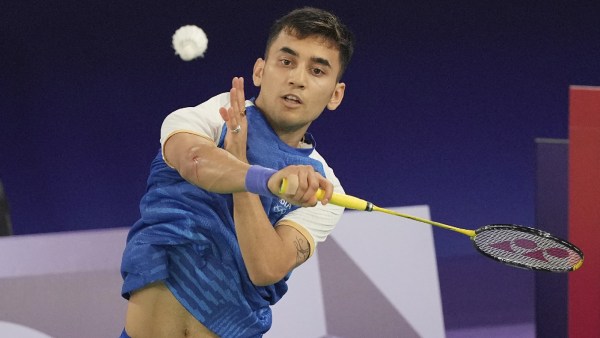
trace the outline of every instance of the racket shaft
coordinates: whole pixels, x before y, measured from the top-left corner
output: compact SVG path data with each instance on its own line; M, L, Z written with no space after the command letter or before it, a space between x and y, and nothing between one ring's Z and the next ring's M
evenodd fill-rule
M334 192L329 202L330 203L349 209L364 211L375 211L397 216L432 225L441 228L463 234L472 238L476 235L475 231L456 227L449 225L425 219L410 215L400 213L373 205L371 202L349 195L342 194ZM279 191L284 194L291 195L295 193L298 187L298 177L295 175L291 175L287 178L284 178ZM322 189L317 189L316 196L320 202L324 197L325 193Z
M470 237L474 237L476 234L476 231L456 227L446 224L429 220L414 216L406 214L399 213L388 209L380 208L382 207L373 206L373 211L383 212L388 214L397 216L432 225L437 227L456 232L463 234Z

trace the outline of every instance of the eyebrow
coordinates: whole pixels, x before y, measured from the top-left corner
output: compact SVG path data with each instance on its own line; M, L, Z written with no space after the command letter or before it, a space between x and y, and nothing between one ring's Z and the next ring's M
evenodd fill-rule
M327 59L319 57L310 57L311 61L325 66L331 68L331 64L330 63ZM289 54L293 56L298 57L299 55L297 52L292 49L288 47L283 47L279 50L282 52Z

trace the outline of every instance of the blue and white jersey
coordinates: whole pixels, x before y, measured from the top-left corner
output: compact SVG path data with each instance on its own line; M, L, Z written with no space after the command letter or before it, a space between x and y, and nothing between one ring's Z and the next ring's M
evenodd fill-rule
M128 236L121 269L124 282L122 293L125 298L129 298L130 293L153 282L163 281L183 306L204 325L221 337L259 337L271 327L271 305L276 303L286 292L288 276L273 285L261 287L253 285L245 268L237 240L233 218L232 194L220 194L209 192L185 181L178 172L166 163L160 151L151 165L147 191L140 203L141 218L133 226ZM311 165L324 176L334 183L334 191L344 193L332 170L314 148L314 141L309 133L305 137L306 145L299 148L290 147L279 139L252 101L247 101L248 137L247 159L250 163L276 169L295 164ZM344 208L331 205L308 208L298 208L279 198L260 196L266 214L273 225L286 224L299 230L309 241L312 254L317 243L325 240L340 218ZM163 146L171 135L181 132L193 133L210 139L222 148L227 127L218 113L219 107L229 107L229 94L225 93L212 98L199 106L177 110L165 119L161 133L161 142Z

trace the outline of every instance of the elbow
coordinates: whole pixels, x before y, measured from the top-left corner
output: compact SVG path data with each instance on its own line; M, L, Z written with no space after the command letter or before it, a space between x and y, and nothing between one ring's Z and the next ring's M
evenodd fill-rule
M201 174L205 171L208 171L208 162L199 155L200 151L199 147L195 146L190 148L180 160L175 167L179 173L181 177L192 184L205 188L207 183L205 179L202 178L206 176Z
M185 155L176 168L181 176L186 180L191 183L195 183L197 185L200 183L198 173L200 162L196 156L197 156L191 148Z

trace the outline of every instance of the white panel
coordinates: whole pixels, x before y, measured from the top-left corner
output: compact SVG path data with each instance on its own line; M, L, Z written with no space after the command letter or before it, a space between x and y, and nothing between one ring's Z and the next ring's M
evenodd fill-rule
M331 235L336 241L407 320L422 337L445 337L434 243L431 226L391 215L374 212L357 212L351 211L345 213L340 223ZM426 206L388 208L394 211L428 219L430 209Z
M125 244L128 228L98 230L4 237L0 238L0 291L0 318L4 321L29 327L53 337L68 338L82 337L83 332L86 337L118 337L123 329L127 303L120 295L122 281L119 270L121 257ZM27 337L24 335L4 335L0 332L0 337ZM2 330L7 330L5 324Z
M119 269L121 262L121 257L125 246L128 230L127 228L66 232L20 236L0 237L0 278L29 276L72 272L93 271L104 269Z
M276 304L272 307L273 311L273 325L271 329L265 336L265 338L277 338L281 337L292 338L313 338L324 337L326 333L325 312L324 308L317 253L316 253L305 263L294 271L288 283L289 288L287 294Z
M30 338L50 338L52 337L38 331L18 324L0 321L0 337L7 337Z

